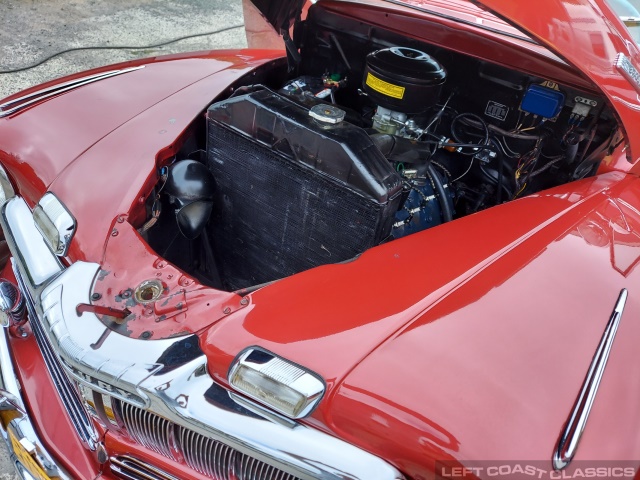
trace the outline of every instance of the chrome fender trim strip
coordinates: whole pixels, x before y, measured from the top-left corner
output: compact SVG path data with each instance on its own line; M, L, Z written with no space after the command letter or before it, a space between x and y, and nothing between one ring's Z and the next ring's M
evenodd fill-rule
M77 88L92 83L111 77L144 68L145 65L123 69L113 70L99 73L63 83L34 92L4 103L0 105L0 118L8 116L41 101ZM17 106L9 108L12 104Z
M0 432L8 448L12 461L16 468L18 478L25 479L42 478L36 468L41 468L47 475L64 480L70 480L70 477L45 449L43 443L38 436L32 422L24 408L24 404L16 378L16 375L9 351L7 336L7 330L0 328ZM34 463L21 462L21 452L16 452L12 438L21 445L27 445L35 448L32 456Z
M626 289L622 289L596 351L577 399L570 414L569 418L564 428L553 456L553 468L558 471L567 467L575 455L584 430L601 381L626 303L628 293Z

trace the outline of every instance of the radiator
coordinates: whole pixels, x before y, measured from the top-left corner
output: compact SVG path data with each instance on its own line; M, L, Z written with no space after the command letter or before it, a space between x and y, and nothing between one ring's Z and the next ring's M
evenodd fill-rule
M212 218L208 227L225 287L231 290L240 289L278 279L324 264L346 261L389 237L395 213L399 205L402 189L400 178L363 129L344 122L335 127L325 128L309 116L307 109L269 91L260 91L214 104L207 112L207 151L208 165L215 178L217 190Z

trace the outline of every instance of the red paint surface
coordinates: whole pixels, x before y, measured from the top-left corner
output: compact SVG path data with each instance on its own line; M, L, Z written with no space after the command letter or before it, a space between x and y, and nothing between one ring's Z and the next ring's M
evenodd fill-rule
M640 397L640 364L637 360L640 306L637 297L640 225L640 179L618 172L565 185L375 248L348 264L323 266L283 280L252 295L252 304L210 327L202 337L211 373L224 384L230 361L247 345L260 345L321 374L329 389L319 408L307 422L384 457L414 478L427 478L437 459L549 460L621 287L631 293L610 360L576 459L640 459L640 440L637 433ZM123 281L111 279L111 289L132 286L152 272L154 257L126 223L127 236L115 242L108 238L118 215L139 216L141 195L153 184L159 152L170 151L190 123L231 82L278 53L224 52L159 59L144 69L84 87L0 122L0 158L32 205L49 186L76 216L79 225L69 258L97 261L128 277ZM514 20L579 68L604 90L627 129L631 158L637 158L640 140L637 92L614 69L612 60L619 51L638 61L637 46L616 32L621 26L601 0L546 0L542 16L539 1L483 0L484 4ZM481 58L586 89L592 84L547 52L524 41L501 36L378 1L369 7L340 2L326 2L326 7L348 16L358 11L365 21ZM12 346L29 404L49 448L83 477L94 465L77 443L32 340L13 341ZM633 170L620 148L602 170ZM187 322L196 330L215 320L190 307ZM125 452L126 443L108 438L113 450ZM423 28L426 18L439 28ZM219 300L225 295L207 292Z
M570 411L621 288L633 291L640 280L640 212L629 205L640 205L640 180L622 173L613 173L543 192L371 249L351 263L320 267L283 280L252 295L252 306L211 327L203 342L212 375L224 383L230 363L241 349L256 344L309 368L327 380L328 391L319 408L307 422L385 458L414 478L426 478L437 460L548 460ZM631 295L602 385L576 459L640 459L640 446L635 429L640 388L640 364L634 360L640 325L633 320L640 314L638 299Z
M105 258L101 265L102 270L95 283L93 291L102 297L92 303L121 310L128 309L133 314L120 323L116 323L112 317L100 317L104 324L116 332L138 339L145 333L147 339L152 340L197 332L226 315L243 307L240 295L204 287L191 277L157 255L143 240L128 222L123 217L121 222L116 221L113 225L112 233L107 243ZM135 299L135 289L146 280L156 280L161 282L164 289L160 297L154 302L146 304L138 303Z

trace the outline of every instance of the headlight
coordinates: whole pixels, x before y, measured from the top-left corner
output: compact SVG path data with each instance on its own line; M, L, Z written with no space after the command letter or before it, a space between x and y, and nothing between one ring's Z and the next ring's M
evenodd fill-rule
M324 392L325 388L324 383L314 374L290 362L253 346L241 354L231 367L229 374L229 383L239 391L254 399L291 418L300 418L309 414L317 404Z
M8 200L15 196L15 192L7 174L3 167L0 164L0 205L4 204Z
M75 220L63 204L57 198L53 193L47 192L41 199L33 210L33 218L36 226L44 238L47 244L54 254L58 256L66 256L70 242L76 230L76 224Z

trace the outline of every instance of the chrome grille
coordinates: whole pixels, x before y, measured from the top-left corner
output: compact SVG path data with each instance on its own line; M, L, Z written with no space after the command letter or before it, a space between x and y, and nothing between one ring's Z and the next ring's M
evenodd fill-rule
M128 480L178 480L177 478L147 463L132 457L125 455L126 456L110 457L111 470L116 476Z
M43 328L37 315L34 302L15 264L13 270L21 291L25 299L31 327L45 362L47 368L64 406L80 438L89 449L95 450L98 437L92 422L82 404L75 387L66 375L48 339L44 333Z
M299 480L297 477L220 442L212 439L194 431L175 424L164 418L135 406L115 400L114 405L129 434L135 441L152 450L174 460L180 455L189 467L202 474L217 480Z
M247 455L242 454L238 454L236 477L241 480L296 480L297 478L292 475L287 473Z
M225 480L229 479L231 470L233 471L236 452L233 448L189 430L178 426L180 432L178 436L180 447L183 452L186 463L192 468L201 473L220 480Z
M120 402L120 414L129 434L135 441L148 448L171 459L176 460L172 447L173 443L173 425L169 420L127 403Z

